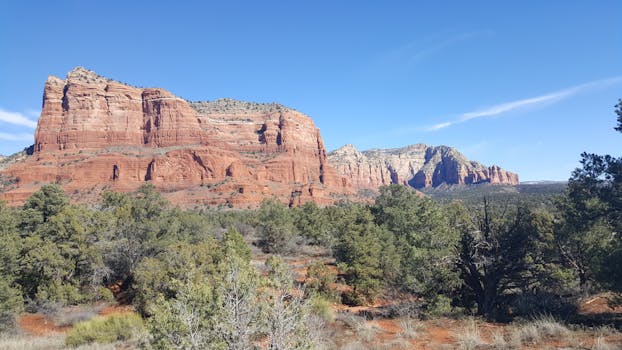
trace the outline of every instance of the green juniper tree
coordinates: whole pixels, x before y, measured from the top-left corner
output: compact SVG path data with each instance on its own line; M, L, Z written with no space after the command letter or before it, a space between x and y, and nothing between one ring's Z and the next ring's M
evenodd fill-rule
M380 188L380 194L376 199L373 209L377 223L388 230L394 235L395 245L400 257L399 276L399 286L407 291L426 298L426 302L431 308L436 303L448 299L442 298L458 286L458 277L453 269L455 258L455 252L453 248L458 241L458 231L450 225L450 217L442 207L428 198L424 198L412 190L400 185L392 185Z
M19 270L19 252L20 238L14 211L7 207L4 202L0 201L0 304L0 332L8 330L14 326L15 316L23 307L23 300L21 291L16 281Z
M388 230L375 224L373 215L367 207L360 205L351 205L343 209L341 220L336 224L339 235L339 239L336 245L334 254L340 266L345 273L346 281L353 289L352 293L346 295L346 303L363 304L371 302L378 296L382 287L396 278L399 270L399 256L396 251L393 236Z
M507 208L501 211L494 211L488 202L484 200L482 211L473 218L473 225L464 225L458 249L458 260L456 266L462 282L458 303L469 309L476 307L477 314L484 316L490 320L501 319L508 315L508 307L513 298L526 292L537 290L545 280L544 276L548 273L553 273L554 258L545 254L550 248L546 237L537 229L543 225L541 220L546 219L523 208Z
M560 250L567 263L574 268L580 279L580 283L585 293L591 292L590 284L595 280L604 286L622 292L622 215L622 158L609 155L601 155L584 152L581 156L581 167L574 170L571 177L565 194L558 204L563 220L557 232L557 238ZM616 131L622 132L622 100L618 100L615 110L617 121Z
M284 205L274 200L264 200L257 212L257 227L261 241L260 242L262 248L265 252L272 253L282 254L288 251L293 243L296 236L296 227L294 223L292 212Z
M295 224L302 237L307 238L313 244L327 247L331 247L334 243L334 238L332 234L332 227L328 219L323 210L318 207L314 202L308 202L300 207L294 209L295 217Z

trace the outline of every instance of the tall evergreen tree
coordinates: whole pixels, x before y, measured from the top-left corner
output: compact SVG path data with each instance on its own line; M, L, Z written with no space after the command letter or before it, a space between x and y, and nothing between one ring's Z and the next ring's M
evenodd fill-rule
M449 294L458 284L457 274L453 270L455 255L454 247L458 241L458 231L450 225L450 216L441 206L430 199L422 197L413 190L400 185L392 185L380 188L380 194L376 199L373 209L377 223L393 233L397 251L401 258L399 273L399 286L412 293L426 298L427 303L435 303L437 298L444 294Z
M462 284L459 303L468 308L476 306L477 313L492 320L500 318L507 314L507 307L512 297L523 290L530 289L537 280L535 253L539 236L530 225L530 213L526 210L520 208L510 213L494 213L488 202L484 200L482 212L474 218L474 228L468 226L464 227L458 249L459 258L456 266L459 271Z
M373 216L367 207L359 205L351 205L343 210L343 215L337 227L339 234L339 240L335 248L335 257L345 271L347 283L353 287L353 292L349 297L348 303L361 304L371 302L375 299L384 285L394 280L399 270L399 256L396 252L393 237L389 231L375 224Z
M597 281L607 287L615 290L622 291L622 225L622 157L583 153L581 161L581 167L574 170L571 177L564 197L559 201L558 205L564 220L557 234L560 249L569 264L577 271L582 286L585 292L589 292L591 281ZM622 100L619 100L615 110L617 117L616 131L622 132Z
M296 229L293 218L292 212L284 205L274 200L264 200L257 212L257 224L262 248L265 252L272 253L282 254L290 249L296 235Z

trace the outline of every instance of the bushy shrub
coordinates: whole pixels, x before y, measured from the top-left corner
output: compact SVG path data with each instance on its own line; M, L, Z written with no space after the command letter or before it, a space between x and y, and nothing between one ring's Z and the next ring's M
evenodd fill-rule
M330 287L336 282L336 273L323 263L321 262L316 262L309 266L305 283L306 291L309 294L318 294L329 300L336 300L338 296L338 292Z
M257 212L257 227L260 239L260 245L264 252L269 253L283 254L289 252L295 245L295 241L298 237L296 233L292 212L285 206L275 200L264 200Z
M21 295L20 291L8 284L6 280L0 279L0 332L10 330L15 325L15 314L20 311L23 305L22 295Z
M550 294L544 294L523 294L514 298L510 305L512 312L512 316L519 317L533 318L543 314L554 315L563 318L573 315L577 312L577 302L576 298L566 299L556 295Z
M130 313L107 316L105 317L97 317L91 320L76 324L74 328L68 332L66 339L66 345L73 347L91 343L112 343L118 341L126 341L131 339L145 328L142 319L137 314Z
M335 242L335 238L333 235L333 225L323 211L313 202L306 202L303 206L294 209L294 217L295 224L301 236L308 240L311 244L326 247L331 247Z
M82 294L76 286L69 284L64 284L60 281L56 280L57 281L52 281L48 284L39 286L37 293L35 295L35 299L54 302L62 305L75 304L79 304L85 302L89 299L87 295Z
M330 301L323 297L319 295L315 295L311 297L310 302L311 311L319 316L326 321L332 321L335 317L331 307Z
M451 314L453 310L451 303L452 300L446 296L442 295L439 295L434 298L430 298L427 302L423 311L425 315L430 317L447 316Z
M356 290L350 290L345 292L341 296L341 302L346 305L353 306L361 306L369 304L370 298L368 295Z
M105 287L101 286L99 286L93 296L96 302L97 301L111 302L115 300L114 295L111 290Z

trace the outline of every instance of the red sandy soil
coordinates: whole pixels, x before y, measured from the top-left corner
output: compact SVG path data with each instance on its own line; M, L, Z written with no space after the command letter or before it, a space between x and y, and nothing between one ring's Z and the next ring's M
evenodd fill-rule
M418 350L435 349L449 349L457 347L456 338L466 328L471 327L473 321L444 318L420 321L421 328L414 339L402 338L403 341L411 344L410 349ZM576 347L590 349L596 341L596 332L588 329L584 331L573 331L572 339L565 339L558 337L548 339L544 338L536 345L524 345L522 350L546 347L550 349ZM399 319L389 319L378 318L367 321L368 325L375 329L376 333L372 342L375 345L390 346L392 341L400 339L402 331ZM582 301L580 305L580 313L585 314L622 313L622 307L612 308L608 305L609 294L602 294ZM514 327L520 327L514 323L510 325L475 321L483 343L491 344L493 333L505 334L505 339L509 341L509 335ZM333 311L358 315L362 313L374 314L381 307L391 305L396 300L378 300L374 305L352 307L339 304L333 305ZM608 344L622 348L622 333L616 332L603 335ZM349 340L341 339L340 343L347 344ZM351 342L356 340L355 336L349 337Z
M403 338L404 341L410 343L408 349L421 350L453 349L457 347L456 338L467 327L472 327L471 321L442 318L421 322L421 328L414 339ZM558 337L549 339L544 338L536 344L524 345L520 350L543 349L591 349L596 341L594 333L589 331L585 332L575 331L570 339L566 339ZM367 321L377 332L373 341L373 345L388 347L393 340L399 339L402 329L399 324L399 320L391 319L378 319ZM492 323L476 322L483 343L492 344L492 333L499 332L504 333L508 342L508 336L512 326ZM618 333L605 335L605 341L615 349L619 349L612 346L618 346L622 350L622 334ZM404 342L400 346L396 344L396 349L404 349ZM487 347L483 345L482 349Z
M30 335L41 336L51 335L65 332L71 328L71 326L67 326L59 327L54 324L51 320L44 315L40 314L25 314L19 318L18 323L21 330Z
M622 304L612 308L609 304L609 300L613 295L606 293L595 296L586 299L581 301L579 309L579 313L588 315L591 314L614 313L622 313Z
M132 313L136 312L133 306L129 305L109 305L111 306L104 307L98 314L101 316L106 316L116 314L125 314Z
M453 332L451 330L451 325L447 324L443 326L433 326L426 327L424 336L422 338L421 344L417 344L420 349L425 349L431 344L453 344L454 342ZM452 320L445 320L451 323L453 323Z
M456 326L456 321L447 319L442 319L443 326L437 325L435 321L429 322L421 322L425 325L419 332L420 334L414 339L407 340L411 345L411 349L421 350L430 349L436 349L442 345L454 345L453 330ZM389 319L378 319L369 321L378 331L373 344L388 344L393 340L398 338L402 332L402 328L399 324L399 320Z
M377 309L391 304L391 302L386 300L379 299L374 302L374 304L362 306L350 306L342 304L335 304L334 310L340 312L346 312L357 315L367 311L371 312ZM352 287L344 286L338 289L341 290L351 290Z
M28 335L43 336L64 333L71 329L72 325L61 326L57 326L50 317L39 313L33 314L25 314L18 318L18 324L21 330ZM98 315L105 316L115 314L123 314L135 312L133 306L113 304L115 305L104 306L98 313ZM71 312L71 308L66 308L65 312Z

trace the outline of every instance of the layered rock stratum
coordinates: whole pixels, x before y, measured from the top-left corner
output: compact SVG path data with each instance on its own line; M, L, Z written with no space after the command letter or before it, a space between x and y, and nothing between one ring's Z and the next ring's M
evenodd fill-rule
M477 184L482 183L516 185L519 183L518 175L502 169L495 165L488 167L474 161L470 161L463 155L455 149L447 146L430 146L423 144L416 144L400 148L388 149L373 149L360 152L353 145L349 144L329 153L328 160L346 180L353 187L361 189L375 189L382 185L397 184L407 185L419 189L439 186L443 184L452 185Z
M419 144L397 149L376 149L360 152L350 144L327 154L320 132L309 117L295 110L276 103L256 103L225 99L213 101L191 102L160 88L139 88L103 77L79 66L67 74L65 79L50 76L44 85L43 106L34 137L34 145L9 157L0 158L0 198L15 206L22 203L45 183L59 183L73 199L79 201L97 201L104 190L132 192L148 181L174 203L186 207L221 204L239 207L255 207L265 198L274 197L292 206L311 201L321 204L330 204L345 198L358 199L383 185L402 184L417 188L434 187L443 184L469 184L486 182L494 184L518 184L518 176L496 166L488 167L468 160L454 149L445 146L433 147Z
M58 183L76 200L95 200L103 190L132 191L149 181L174 203L187 207L209 204L227 204L238 207L255 206L264 198L273 196L293 206L309 201L326 205L354 192L327 161L327 154L319 130L308 116L279 104L257 104L225 99L208 102L189 102L161 88L138 88L100 76L89 70L79 67L68 73L65 79L50 76L45 83L42 108L31 152L18 161L5 164L0 171L0 198L12 204L20 204L44 183Z

